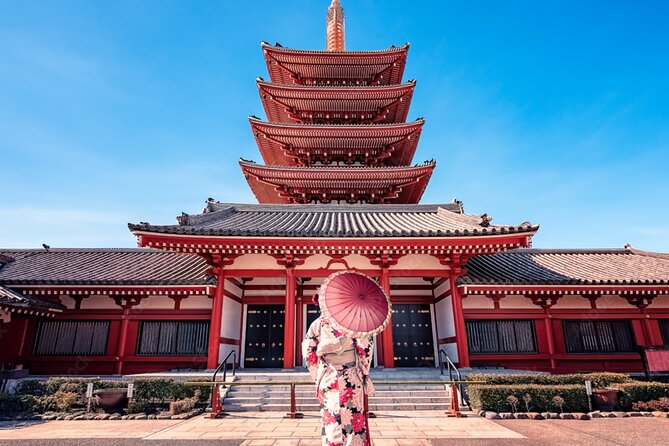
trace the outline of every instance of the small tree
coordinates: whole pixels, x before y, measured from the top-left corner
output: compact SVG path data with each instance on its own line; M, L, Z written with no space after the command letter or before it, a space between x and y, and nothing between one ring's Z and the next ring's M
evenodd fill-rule
M532 400L532 396L528 393L527 393L523 396L523 400L525 404L526 412L530 412L530 404Z
M558 395L557 395L552 398L552 404L559 409L559 412L562 413L565 402L564 398Z
M516 413L518 404L519 402L518 398L513 395L509 395L507 398L507 401L510 406L511 406L512 412L512 413Z

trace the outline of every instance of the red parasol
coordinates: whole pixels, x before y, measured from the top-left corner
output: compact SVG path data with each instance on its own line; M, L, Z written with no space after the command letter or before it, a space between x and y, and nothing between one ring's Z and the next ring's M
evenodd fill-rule
M321 285L319 289L319 304L322 315L333 321L335 328L350 337L357 337L372 336L381 332L390 322L392 311L390 300L382 288L374 281L366 275L351 271L342 271L330 275Z

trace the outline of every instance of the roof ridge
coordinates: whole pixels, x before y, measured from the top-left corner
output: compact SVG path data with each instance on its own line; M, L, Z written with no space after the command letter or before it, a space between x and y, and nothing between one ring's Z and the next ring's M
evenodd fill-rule
M410 49L410 43L406 43L400 46L393 45L388 48L377 50L364 50L348 51L332 52L324 50L296 49L276 45L272 45L267 42L261 42L261 47L265 49L265 47L277 50L282 52L299 53L320 53L325 56L330 57L353 55L360 54L364 55L369 54L379 54L403 51Z
M151 248L50 248L47 250L43 248L0 248L0 253L21 253L34 254L56 252L60 253L65 252L78 252L82 253L87 252L93 253L108 252L139 252L162 253L166 253L167 251Z
M526 254L530 253L545 254L629 254L633 253L629 249L623 248L519 248L511 250L505 251L499 254Z
M298 170L302 171L317 170L327 171L342 170L368 170L373 172L377 172L381 170L391 170L398 171L412 169L417 169L427 167L435 167L437 163L434 159L407 166L381 166L377 167L363 166L298 166L270 165L261 164L251 160L240 158L239 163L240 165L249 166L254 166L276 170Z

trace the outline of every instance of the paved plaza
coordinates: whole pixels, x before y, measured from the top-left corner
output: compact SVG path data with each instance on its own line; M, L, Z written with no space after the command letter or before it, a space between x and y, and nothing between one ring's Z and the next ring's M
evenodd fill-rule
M24 446L79 445L85 446L99 444L101 439L105 439L105 446L126 446L156 443L169 445L270 446L285 446L320 445L319 416L314 413L306 414L304 419L284 419L280 413L247 413L231 415L223 419L211 420L201 416L188 420L118 421L71 421L12 423L0 424L0 445ZM442 412L397 412L380 413L378 418L370 420L374 446L483 445L545 445L584 444L589 446L610 445L651 446L667 444L666 440L669 436L669 419L649 418L605 419L587 421L565 420L516 420L492 421L473 416L457 419L444 417Z

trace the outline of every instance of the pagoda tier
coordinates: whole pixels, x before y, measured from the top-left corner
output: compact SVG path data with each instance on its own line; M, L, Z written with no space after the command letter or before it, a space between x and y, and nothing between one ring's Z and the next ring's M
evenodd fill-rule
M271 80L278 84L312 85L392 85L401 83L409 48L409 44L399 47L393 47L385 50L373 51L339 52L299 50L290 49L279 46L273 46L263 42L262 46Z
M251 117L249 120L260 151L266 164L271 165L312 166L316 164L358 164L366 166L406 166L411 163L418 143L424 122L422 119L409 123L377 125L318 125L270 123Z
M393 86L346 86L299 86L270 83L259 79L257 82L263 105L269 121L274 122L292 122L312 124L326 123L331 124L363 124L404 122L407 117L415 85L415 81Z
M352 167L315 167L307 168L299 167L265 166L248 161L240 160L240 166L250 186L260 204L281 204L334 203L413 204L418 203L436 165L434 161L411 167L378 167L374 168Z

